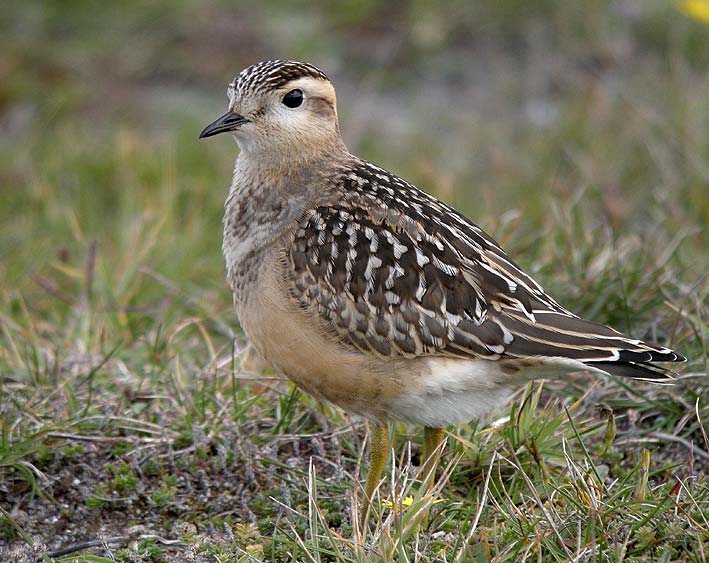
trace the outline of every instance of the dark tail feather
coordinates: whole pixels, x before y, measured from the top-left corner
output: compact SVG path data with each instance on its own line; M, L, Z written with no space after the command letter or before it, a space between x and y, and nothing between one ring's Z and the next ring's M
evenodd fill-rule
M552 356L575 359L592 368L598 369L612 375L662 383L672 383L677 374L669 369L656 365L656 362L683 362L687 359L668 348L649 344L639 340L630 338L607 326L582 319L571 315L549 310L550 311L534 311L535 319L531 319L516 312L508 312L499 320L514 335L514 339L506 350L507 354L520 357L539 356Z
M600 369L612 375L617 376L649 381L660 383L672 383L677 374L669 369L649 363L642 363L620 360L622 361L613 361L585 362L591 367ZM679 356L675 361L684 361L683 357Z

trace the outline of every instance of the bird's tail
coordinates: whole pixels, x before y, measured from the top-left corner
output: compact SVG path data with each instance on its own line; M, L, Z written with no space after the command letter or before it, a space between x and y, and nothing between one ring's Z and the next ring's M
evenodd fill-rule
M527 356L565 358L578 362L594 370L599 370L613 375L657 382L671 382L676 374L673 370L654 364L658 362L685 362L686 358L668 348L649 344L640 340L628 337L610 327L582 319L575 316L552 311L536 311L534 320L515 315L506 316L502 324L514 334L514 340L506 352L512 355Z

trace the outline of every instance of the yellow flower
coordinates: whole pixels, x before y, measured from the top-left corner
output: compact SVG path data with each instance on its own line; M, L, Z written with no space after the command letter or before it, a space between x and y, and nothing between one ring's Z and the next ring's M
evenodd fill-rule
M709 23L709 0L680 0L678 3L678 8L686 15L698 21L705 23Z
M408 496L401 500L401 504L402 508L407 508L411 507L414 501L413 496ZM391 500L387 499L382 502L383 506L388 509L394 509L394 504ZM437 504L445 501L447 499L435 499L431 504Z

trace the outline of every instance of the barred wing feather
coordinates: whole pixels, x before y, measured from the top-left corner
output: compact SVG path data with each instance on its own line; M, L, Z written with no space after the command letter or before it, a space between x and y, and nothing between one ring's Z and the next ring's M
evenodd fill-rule
M320 317L328 330L350 346L383 357L453 356L491 359L540 357L569 358L612 374L654 380L671 378L671 372L652 363L684 361L683 357L666 348L653 346L625 336L609 327L581 319L558 304L533 279L516 266L492 238L458 212L393 175L370 164L363 162L341 174L348 196L341 201L309 210L303 215L289 250L292 295L305 309Z

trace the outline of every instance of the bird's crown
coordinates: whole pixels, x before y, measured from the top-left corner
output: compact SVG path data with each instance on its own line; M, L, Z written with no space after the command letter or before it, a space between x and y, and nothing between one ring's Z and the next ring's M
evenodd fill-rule
M242 95L268 90L276 90L293 81L303 78L311 78L329 81L325 73L313 65L303 62L288 60L269 60L256 63L242 70L229 85L230 94L236 93Z

